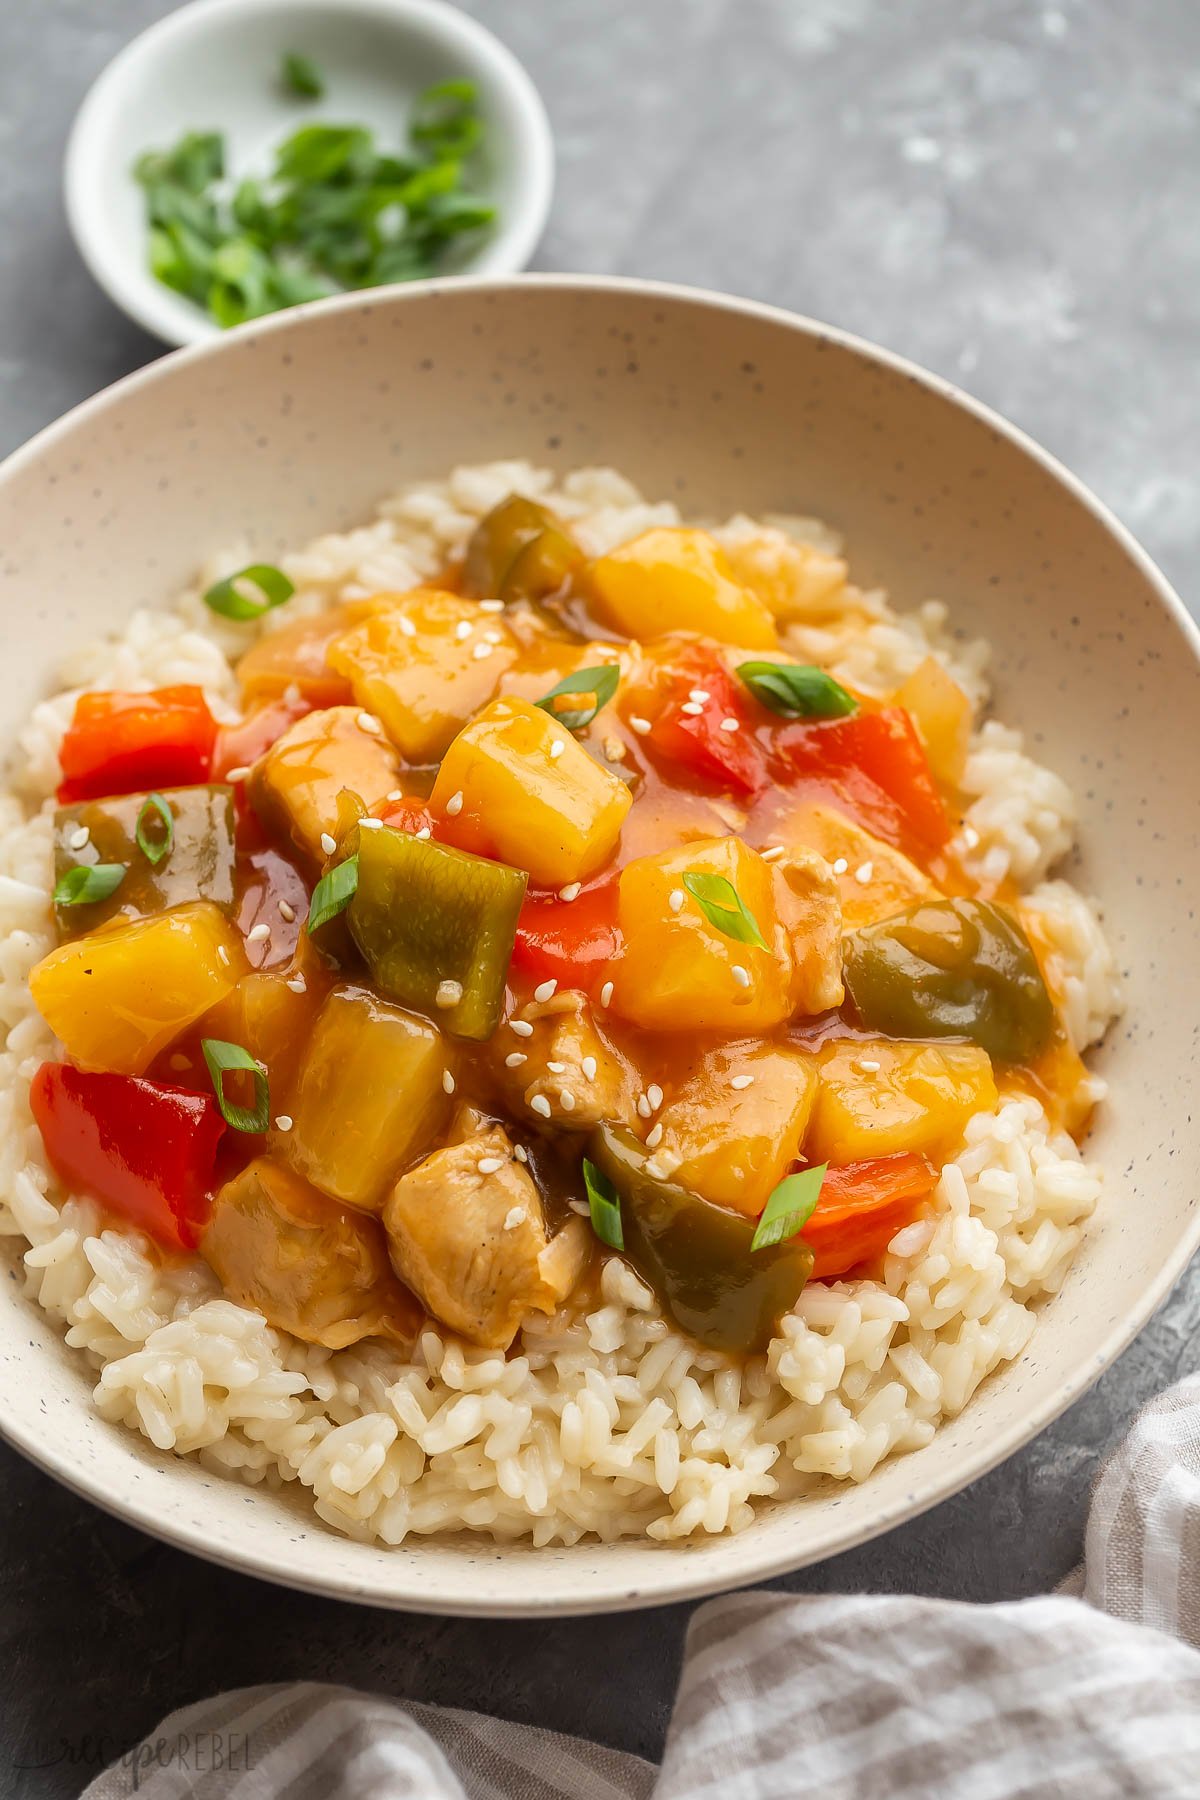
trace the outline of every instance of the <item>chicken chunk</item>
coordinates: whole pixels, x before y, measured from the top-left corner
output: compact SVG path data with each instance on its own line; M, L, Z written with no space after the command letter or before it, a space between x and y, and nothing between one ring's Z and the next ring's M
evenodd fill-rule
M818 853L834 869L844 928L850 930L876 923L922 900L941 897L935 885L910 859L835 808L813 803L804 805L780 821L776 834L787 844L794 857L802 847Z
M471 1341L488 1348L507 1349L530 1310L552 1314L580 1278L592 1251L590 1235L582 1219L572 1219L554 1239L548 1239L541 1200L527 1169L514 1159L508 1135L498 1126L466 1142L449 1145L431 1154L397 1181L382 1213L393 1267L435 1317Z
M335 832L338 822L338 795L347 788L370 808L400 785L400 764L395 750L373 725L371 718L354 707L340 706L310 713L290 726L253 767L247 787L252 807L267 824L319 866L325 859L322 835Z
M519 1041L502 1032L496 1042L501 1084L512 1110L537 1122L551 1120L563 1130L588 1130L601 1122L635 1124L638 1082L633 1068L596 1025L586 995L569 990L553 997L554 1010L534 1019L532 1035Z
M842 915L836 878L830 866L820 854L798 847L776 865L788 897L779 907L781 920L788 933L794 966L791 993L795 1013L811 1016L841 1004L844 994L842 975Z
M270 1324L310 1343L338 1350L367 1337L383 1337L410 1348L419 1330L424 1313L409 1290L400 1284L389 1264L386 1239L377 1221L331 1200L269 1157L259 1157L217 1192L200 1248L231 1300L260 1311Z

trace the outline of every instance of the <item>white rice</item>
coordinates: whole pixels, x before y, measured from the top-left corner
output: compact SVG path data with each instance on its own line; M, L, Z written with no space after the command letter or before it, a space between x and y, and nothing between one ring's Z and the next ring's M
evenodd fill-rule
M514 462L464 469L391 498L371 525L318 540L284 562L299 592L260 627L231 627L202 606L204 585L251 558L253 545L229 546L171 611L135 613L124 636L76 653L62 672L67 691L37 706L21 738L13 779L29 805L0 794L0 1231L22 1242L26 1287L97 1373L96 1408L157 1445L253 1484L301 1483L322 1520L353 1537L400 1544L408 1534L466 1530L542 1544L643 1534L662 1540L746 1528L761 1497L793 1494L829 1479L862 1481L885 1455L926 1445L941 1420L958 1413L990 1371L1021 1353L1035 1327L1037 1300L1059 1289L1101 1189L1101 1175L1031 1099L1013 1094L970 1122L961 1151L943 1170L930 1212L894 1238L880 1279L810 1285L764 1357L739 1366L686 1340L660 1314L648 1288L617 1258L605 1264L599 1305L528 1325L507 1359L427 1327L410 1362L378 1343L333 1353L291 1339L225 1298L200 1258L162 1262L140 1234L101 1228L93 1202L57 1191L28 1108L29 1079L55 1045L28 997L27 972L50 946L50 830L59 741L80 687L200 683L221 717L237 716L231 662L253 629L273 629L337 600L435 577L491 504L514 489L553 503L593 553L679 515L670 503L648 504L613 470L579 470L556 488L551 474ZM1047 872L1073 841L1074 804L1063 782L1025 756L1019 733L986 721L972 740L961 850L982 879L1015 878L1053 945L1069 1033L1079 1050L1099 1039L1118 1006L1113 964L1093 903ZM870 692L889 692L933 649L982 707L986 648L950 638L940 603L900 618L880 595L849 590L791 628L788 645ZM718 529L725 543L783 572L802 563L808 547L835 556L838 542L814 520L736 518Z

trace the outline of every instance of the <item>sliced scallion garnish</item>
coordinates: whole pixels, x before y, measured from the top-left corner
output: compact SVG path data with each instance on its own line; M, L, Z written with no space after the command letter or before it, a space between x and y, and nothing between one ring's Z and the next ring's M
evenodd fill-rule
M818 1201L828 1165L823 1163L785 1177L774 1188L761 1215L751 1243L752 1252L775 1245L796 1235L810 1219Z
M312 99L321 98L325 90L324 80L316 64L309 57L297 52L285 52L281 66L281 82L286 91L300 98Z
M318 883L311 897L307 926L310 935L343 910L357 890L359 869L358 855L353 855L329 870Z
M213 1085L218 1106L227 1124L236 1130L247 1133L260 1133L267 1130L270 1121L268 1076L265 1069L242 1046L221 1040L203 1038L201 1048ZM254 1105L252 1110L235 1104L227 1098L224 1085L226 1073L243 1071L252 1075L254 1086Z
M688 870L682 877L683 886L697 902L709 923L729 938L756 946L764 950L769 949L753 914L743 901L732 883L724 876Z
M582 1168L593 1230L602 1242L615 1250L624 1250L624 1245L619 1196L613 1182L585 1157Z
M216 613L239 622L255 620L290 598L295 591L294 585L282 571L273 565L251 564L215 583L204 594L205 604ZM246 592L247 587L258 592Z
M550 713L557 723L572 731L580 729L590 723L602 707L612 700L619 684L620 670L618 664L606 664L586 668L566 677L536 702L537 706ZM580 694L586 702L580 706L559 709L555 704L557 698Z
M830 718L850 715L857 710L857 703L844 687L825 671L811 665L794 665L758 660L751 660L738 665L736 672L755 698L768 709L786 718Z
M156 865L169 855L174 845L174 817L170 806L161 794L155 792L148 795L138 814L135 829L135 835L138 846L151 864ZM152 836L149 829L156 819L161 823L161 831Z
M106 899L119 887L127 872L125 865L111 863L99 863L91 865L78 864L66 871L57 881L53 894L54 905L67 906L97 902Z

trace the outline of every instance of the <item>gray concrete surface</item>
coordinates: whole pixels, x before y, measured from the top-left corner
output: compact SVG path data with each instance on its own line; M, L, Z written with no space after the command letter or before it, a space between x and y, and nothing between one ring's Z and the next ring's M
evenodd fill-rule
M727 289L800 309L863 333L957 379L1043 441L1095 487L1144 540L1188 598L1200 591L1200 335L1200 9L1188 0L475 0L470 6L526 60L551 110L560 154L560 187L539 267L644 274ZM208 1568L104 1517L0 1449L0 1794L66 1796L170 1708L225 1685L316 1676L550 1725L656 1755L668 1716L687 1609L556 1625L482 1624L395 1616L288 1595ZM0 9L0 449L10 448L82 397L158 352L93 288L66 235L57 190L67 124L89 81L121 43L165 10L164 0L5 0ZM1193 1274L1128 1354L1052 1431L971 1490L888 1538L781 1584L803 1590L874 1587L982 1600L1009 1599L1054 1585L1078 1559L1089 1483L1097 1462L1144 1398L1196 1364L1200 1349L1200 1283Z

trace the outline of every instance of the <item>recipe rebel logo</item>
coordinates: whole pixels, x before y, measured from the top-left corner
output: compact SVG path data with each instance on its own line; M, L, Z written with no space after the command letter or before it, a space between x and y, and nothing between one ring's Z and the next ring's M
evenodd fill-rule
M146 1738L130 1748L121 1758L121 1765L129 1771L133 1790L137 1792L143 1780L153 1772L176 1771L193 1778L213 1773L241 1774L255 1767L252 1746L248 1732L180 1732L170 1737Z

